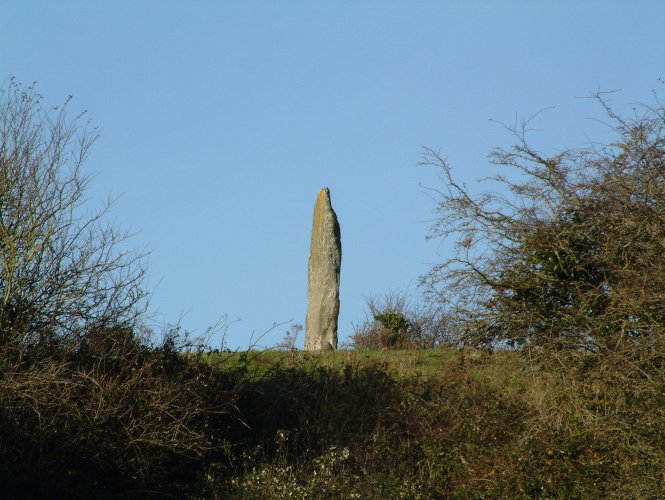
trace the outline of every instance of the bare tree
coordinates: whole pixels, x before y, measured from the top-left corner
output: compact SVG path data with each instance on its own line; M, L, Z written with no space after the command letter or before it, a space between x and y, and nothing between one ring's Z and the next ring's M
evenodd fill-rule
M645 106L630 119L615 113L602 94L595 94L616 134L611 145L592 144L585 148L565 151L548 157L528 142L529 120L510 130L517 142L510 150L498 149L490 154L491 163L517 171L518 177L500 175L489 178L493 188L475 195L454 179L450 166L436 150L425 149L425 164L438 166L443 174L444 188L439 191L438 219L432 229L431 238L453 237L455 255L422 277L432 300L453 302L466 327L466 342L495 346L497 342L596 352L621 348L623 343L640 344L665 334L665 268L662 263L665 246L665 108L656 100L656 106Z
M146 293L142 285L144 274L143 255L120 249L128 235L107 222L109 202L96 212L84 208L86 188L91 177L81 171L97 135L81 114L70 120L67 115L69 97L61 107L43 108L42 99L33 86L20 85L12 77L0 90L0 324L5 340L33 343L57 338L78 339L87 328L116 326L132 327L146 306Z

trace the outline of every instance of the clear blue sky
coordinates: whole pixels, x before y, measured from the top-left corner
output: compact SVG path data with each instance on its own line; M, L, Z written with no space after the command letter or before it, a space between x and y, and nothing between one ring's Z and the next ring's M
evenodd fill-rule
M418 276L445 257L450 244L425 241L434 204L419 185L437 186L437 172L417 167L423 145L439 148L466 182L493 172L485 157L494 146L508 144L511 138L489 118L508 123L553 105L539 120L534 142L551 149L584 144L585 133L600 141L608 133L592 119L601 116L596 106L581 97L597 90L623 90L613 98L620 109L628 109L632 101L647 101L665 74L665 1L580 2L346 1L75 1L0 0L0 80L10 75L25 83L36 81L48 104L56 104L73 94L72 110L85 110L102 132L86 167L96 174L89 193L91 205L99 205L109 193L119 197L113 213L119 224L134 231L133 246L150 250L149 284L156 325L182 320L183 327L199 333L225 314L242 320L232 325L226 337L230 347L244 347L274 323L290 320L305 324L308 258L313 204L320 188L328 185L341 225L343 245L340 328L342 342L351 332L351 324L364 318L364 295L407 289L415 293ZM282 326L263 338L262 345L278 343L287 328Z

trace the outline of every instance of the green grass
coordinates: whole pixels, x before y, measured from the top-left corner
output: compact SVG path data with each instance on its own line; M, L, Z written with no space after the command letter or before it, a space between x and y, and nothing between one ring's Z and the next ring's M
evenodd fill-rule
M345 350L314 352L267 350L261 351L245 351L229 353L215 353L207 355L210 363L217 366L226 368L246 364L251 372L259 375L276 367L287 367L296 366L304 368L315 366L322 366L341 369L349 364L358 365L380 365L396 375L406 377L435 376L448 364L454 361L459 361L462 355L459 351L448 349L433 349L429 350Z
M452 369L464 366L475 379L486 381L496 389L515 390L523 389L529 382L529 372L521 369L523 362L517 353L509 351L501 351L491 354L481 351L440 348L425 350L345 350L314 352L270 350L207 354L207 362L222 369L231 369L243 366L247 369L250 376L261 377L274 370L293 367L306 370L319 366L341 370L348 366L365 367L376 366L399 378L424 380L442 378Z

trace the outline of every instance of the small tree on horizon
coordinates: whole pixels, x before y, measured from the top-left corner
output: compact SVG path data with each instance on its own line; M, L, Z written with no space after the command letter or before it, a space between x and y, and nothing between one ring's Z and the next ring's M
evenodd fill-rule
M428 305L418 302L413 303L407 293L391 291L379 296L370 296L366 298L367 312L365 320L354 326L354 332L351 338L351 345L357 349L427 349L456 344L456 338L450 318L443 308L435 304Z

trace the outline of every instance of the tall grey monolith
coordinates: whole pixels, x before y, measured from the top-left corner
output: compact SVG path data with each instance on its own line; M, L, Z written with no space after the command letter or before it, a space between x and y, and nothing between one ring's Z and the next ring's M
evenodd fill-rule
M339 296L340 271L341 263L341 240L340 227L335 213L331 205L329 188L325 187L319 192L314 210L311 244L308 271L308 307L306 320L305 349L309 351L314 350L337 349L338 314L340 305Z

